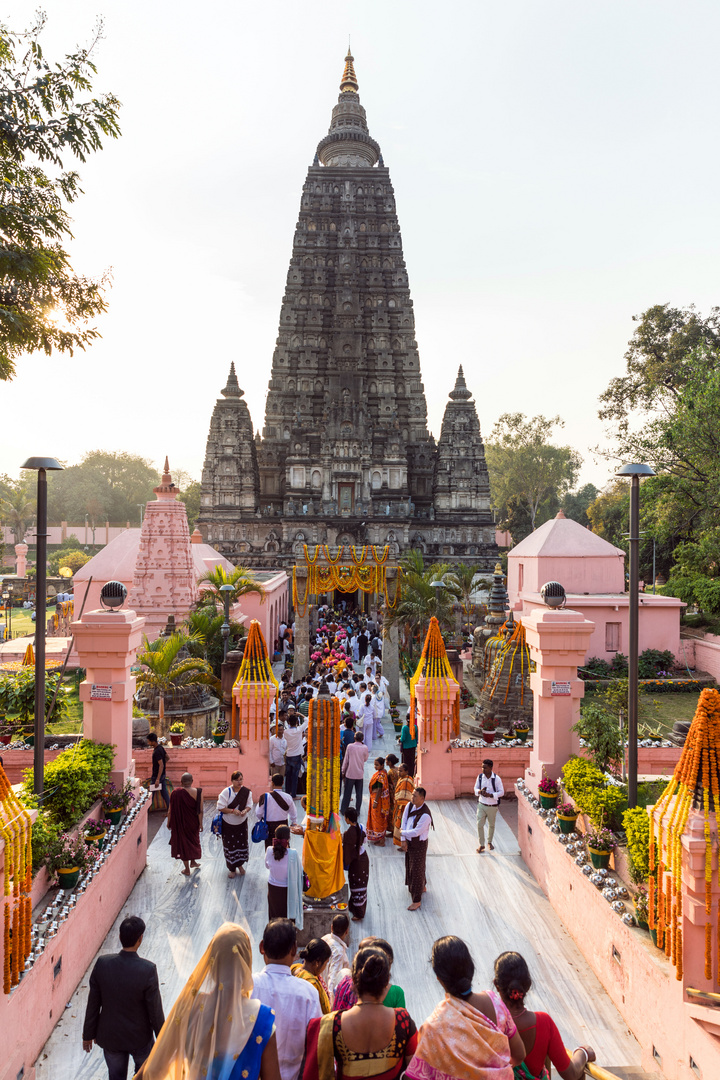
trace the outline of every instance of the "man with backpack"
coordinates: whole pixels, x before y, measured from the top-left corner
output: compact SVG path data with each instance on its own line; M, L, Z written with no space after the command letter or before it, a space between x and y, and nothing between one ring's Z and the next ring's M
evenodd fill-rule
M488 828L488 846L490 850L494 850L493 840L497 813L500 801L504 795L504 787L501 779L493 771L493 760L484 758L482 772L477 778L474 790L475 794L478 798L477 823L478 841L477 853L482 853L485 849L485 825L487 820Z

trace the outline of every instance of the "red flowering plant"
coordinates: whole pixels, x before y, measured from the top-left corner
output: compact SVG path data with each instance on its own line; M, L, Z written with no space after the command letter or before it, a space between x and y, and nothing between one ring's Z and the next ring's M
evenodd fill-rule
M566 817L577 817L579 811L572 803L566 802L558 804L556 808L557 814Z
M557 795L559 792L559 781L549 777L544 773L538 787L539 792L546 795Z

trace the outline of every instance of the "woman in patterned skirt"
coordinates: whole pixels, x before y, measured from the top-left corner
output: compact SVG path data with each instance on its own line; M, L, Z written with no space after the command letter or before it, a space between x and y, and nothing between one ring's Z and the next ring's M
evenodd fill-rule
M398 770L398 780L395 786L394 797L393 842L396 847L401 848L402 843L401 828L404 809L411 800L414 790L414 784L405 764L401 763Z
M232 773L230 786L221 792L217 804L217 811L222 813L222 843L229 877L234 879L236 872L245 875L245 864L249 857L248 826L247 818L253 806L252 792L244 786L242 772L237 771Z
M369 877L369 859L365 844L366 834L364 828L358 821L357 808L349 807L345 812L345 820L349 827L343 835L343 867L347 871L350 894L348 905L353 921L361 921L365 914L367 903L367 889Z

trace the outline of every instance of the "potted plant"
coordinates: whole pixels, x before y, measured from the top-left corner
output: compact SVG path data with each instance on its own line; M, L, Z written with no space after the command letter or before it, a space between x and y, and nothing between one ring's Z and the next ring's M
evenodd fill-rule
M215 744L219 746L225 742L226 736L229 729L229 722L225 719L219 719L212 734Z
M45 862L50 878L56 878L61 889L71 889L76 885L81 872L90 868L96 862L98 850L92 845L88 845L85 841L84 834L76 835L61 831L48 845Z
M111 824L110 820L103 817L96 819L90 818L85 822L84 831L85 840L88 845L95 845L98 849L102 848L107 831Z
M641 738L649 741L657 745L661 745L664 739L664 733L659 725L652 726L648 724L641 729Z
M499 721L494 716L488 716L483 719L481 729L482 737L487 744L492 744L494 740Z
M101 795L103 810L113 827L120 823L129 803L135 799L129 779L119 791L113 782L107 784Z
M521 743L525 743L529 733L529 725L525 722L520 722L515 725L514 732L515 730L515 736Z
M0 744L7 745L12 741L13 728L4 720L0 724Z
M556 806L559 795L559 782L544 774L538 786L541 806L546 809L552 809Z
M561 833L566 834L572 833L575 829L578 811L572 803L566 802L557 805L557 819L560 826Z
M586 837L588 848L593 866L597 869L608 868L610 855L617 845L617 838L611 830L604 827L599 829L595 829L588 833Z
M636 920L640 928L647 930L649 929L649 915L648 896L647 891L644 886L640 886L634 900Z
M170 738L173 746L180 746L183 736L185 730L185 726L183 722L179 721L172 724L170 728Z
M515 734L512 724L508 731L502 733L502 738L504 743L509 743L515 739Z

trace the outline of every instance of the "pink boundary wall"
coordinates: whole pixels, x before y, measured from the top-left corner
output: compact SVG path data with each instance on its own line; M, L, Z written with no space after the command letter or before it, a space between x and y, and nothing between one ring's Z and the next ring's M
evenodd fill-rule
M123 838L85 892L78 895L77 904L35 963L10 995L0 995L0 1080L15 1080L22 1067L25 1080L33 1080L35 1072L34 1064L42 1048L107 935L146 864L147 842L147 815L145 809L137 815ZM116 942L108 942L108 951L115 950ZM56 976L53 969L60 961L62 965ZM149 808L149 799L142 805Z
M579 869L525 798L519 800L518 838L523 859L639 1042L643 1053L643 1067L654 1074L660 1066L667 1080L699 1080L688 1064L691 1055L700 1070L703 1080L715 1080L720 1074L720 1016L717 1009L683 1001L683 989L669 960L653 945L649 935L636 927L626 927L598 890ZM653 1056L654 1046L663 1061L661 1067ZM608 1067L622 1063L598 1062Z
M277 636L280 620L287 620L289 608L289 577L285 570L281 570L268 579L260 581L263 591L263 603L260 596L249 593L239 597L239 607L246 619L245 624L248 628L251 621L257 620L260 624L271 659L273 655L275 640Z
M681 638L680 647L680 660L696 670L708 673L720 683L720 637L713 635L706 635L701 638Z

